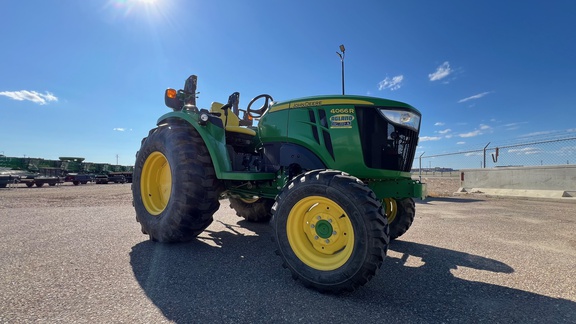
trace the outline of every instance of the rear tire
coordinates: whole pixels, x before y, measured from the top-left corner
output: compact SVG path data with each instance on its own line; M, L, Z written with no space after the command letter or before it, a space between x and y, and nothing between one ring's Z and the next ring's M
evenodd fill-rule
M287 184L278 196L273 209L273 221L274 237L278 248L277 252L283 260L283 266L290 270L294 279L298 279L306 286L325 292L351 291L365 284L376 274L384 259L389 241L388 226L381 204L372 191L358 179L338 171L328 170L316 170L300 175Z
M136 159L134 170L134 180L132 185L133 199L137 221L141 223L143 233L148 233L151 240L163 242L183 242L193 239L212 223L214 214L219 207L218 197L222 190L220 182L216 177L209 153L200 135L192 126L178 123L161 126L154 130L142 144Z
M272 218L271 209L275 201L271 199L263 198L259 198L253 201L241 198L237 198L229 197L230 207L236 211L236 215L243 218L248 221L253 222L267 222Z

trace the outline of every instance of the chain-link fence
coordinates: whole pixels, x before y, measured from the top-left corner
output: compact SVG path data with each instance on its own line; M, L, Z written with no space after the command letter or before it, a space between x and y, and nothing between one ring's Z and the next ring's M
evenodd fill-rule
M422 173L443 173L461 169L518 166L564 165L569 164L576 164L576 135L571 137L544 139L528 141L521 143L508 143L496 144L488 143L482 148L471 150L428 155L425 153L417 154L416 158L413 164L413 171L422 171Z

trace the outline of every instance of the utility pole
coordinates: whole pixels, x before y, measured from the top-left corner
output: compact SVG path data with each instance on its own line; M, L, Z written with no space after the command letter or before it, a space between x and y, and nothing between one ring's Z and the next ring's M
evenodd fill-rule
M119 156L120 155L116 154L116 165L118 165L118 160Z
M346 94L345 93L344 78L344 63L345 49L344 45L340 45L339 48L341 52L336 52L339 57L340 57L341 61L341 65L342 83L342 95Z

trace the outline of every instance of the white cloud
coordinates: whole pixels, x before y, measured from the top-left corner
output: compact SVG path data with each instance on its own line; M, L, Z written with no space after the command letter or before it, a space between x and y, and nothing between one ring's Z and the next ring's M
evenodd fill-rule
M434 141L439 140L442 138L440 137L436 137L424 136L419 138L420 141Z
M452 69L450 67L449 62L446 61L438 67L437 68L435 72L428 75L430 81L435 81L440 80L446 77L452 73Z
M433 125L436 126L443 126L446 124L443 122L437 122Z
M127 129L123 128L113 128L114 131L118 131L123 132Z
M541 150L537 148L533 147L525 147L527 148L517 149L512 149L508 150L508 153L515 153L519 155L524 154L528 155L529 154L536 154L541 152Z
M449 134L444 137L448 139L453 137L453 135L451 134Z
M392 91L399 89L401 87L401 83L403 80L403 75L399 75L391 78L387 77L385 79L378 83L378 88L379 90L383 90L388 89Z
M511 131L512 130L516 130L520 128L520 125L525 124L527 124L527 122L516 122L514 123L510 123L503 125L506 129L507 130Z
M482 134L480 130L476 130L471 132L460 134L458 136L463 138L474 137Z
M480 125L480 129L482 130L486 130L491 129L491 127L487 125L481 124Z
M46 94L39 93L35 91L22 90L20 91L6 91L0 92L0 95L5 96L18 101L22 101L27 100L42 105L44 105L51 101L58 101L58 98L51 93L46 91Z
M551 134L557 132L556 130L552 131L542 131L530 133L518 136L521 137L527 137L538 136Z
M462 103L471 100L473 100L481 98L491 93L492 92L484 92L479 94L478 94L462 99L458 101L458 103Z
M443 130L437 132L441 134L446 134L452 131L450 130L452 129L447 129Z
M466 144L466 142L460 141L455 144L460 145Z

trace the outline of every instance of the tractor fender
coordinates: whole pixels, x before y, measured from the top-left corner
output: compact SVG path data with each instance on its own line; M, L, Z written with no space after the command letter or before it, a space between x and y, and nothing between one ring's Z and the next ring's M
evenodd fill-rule
M200 125L197 119L187 113L180 111L166 113L158 119L157 124L159 126L170 123L183 123L189 125L195 129L199 133L207 148L212 161L217 178L220 179L223 177L223 173L232 171L232 167L230 161L229 154L226 148L225 139L225 132L221 122L218 124L219 119L213 123L208 123L205 125Z
M326 167L319 157L307 148L296 144L290 143L283 143L280 149L280 162L279 160L281 166L298 165L303 169L308 170L325 169Z

